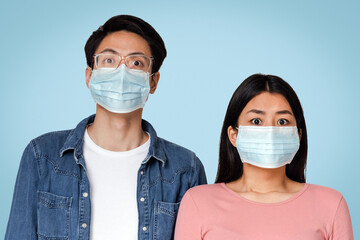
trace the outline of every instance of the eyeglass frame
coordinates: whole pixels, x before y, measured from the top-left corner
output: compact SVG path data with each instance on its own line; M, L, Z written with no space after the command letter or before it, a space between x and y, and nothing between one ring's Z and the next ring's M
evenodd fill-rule
M117 55L119 54L109 53L100 53L98 54L94 54L93 56L94 60L93 62L97 69L97 62L96 57L100 55L111 55L118 56L120 59L119 64L116 68L117 70L121 64L122 60L124 60L125 66L127 66L128 67L126 62L126 58L130 56L141 56L149 58L150 62L149 67L149 69L147 69L147 73L151 68L151 72L152 70L154 59L154 57L145 55L146 54L138 53L130 54L125 56ZM152 76L154 73L151 74L151 75Z

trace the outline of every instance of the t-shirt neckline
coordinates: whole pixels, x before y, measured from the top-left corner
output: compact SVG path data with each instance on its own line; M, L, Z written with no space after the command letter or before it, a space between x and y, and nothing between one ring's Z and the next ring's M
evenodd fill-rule
M246 198L240 195L234 191L227 187L225 183L220 183L220 186L223 188L233 196L243 201L245 201L252 204L266 206L273 206L282 205L290 202L295 200L301 196L308 188L310 185L307 183L306 182L300 191L299 191L289 198L283 201L278 202L274 203L269 203L257 202Z
M86 128L84 135L84 140L92 150L102 155L105 155L115 157L128 157L134 155L139 154L145 151L148 151L150 146L151 139L150 138L150 134L146 132L149 136L149 139L143 144L133 149L126 151L118 151L120 152L108 150L101 147L96 144L90 137Z

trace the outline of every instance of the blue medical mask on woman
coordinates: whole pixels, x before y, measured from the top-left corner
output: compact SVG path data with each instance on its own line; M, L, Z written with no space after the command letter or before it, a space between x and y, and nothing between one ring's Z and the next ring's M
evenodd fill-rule
M268 127L260 126L239 126L236 144L240 157L243 163L246 163L263 168L277 168L291 163L291 162L299 148L300 144L297 127L276 127L272 126Z
M92 96L95 102L111 112L118 113L128 113L144 107L146 101L150 91L149 78L149 73L141 70L129 69L123 64L116 69L112 68L104 69L93 69L89 84L89 88Z

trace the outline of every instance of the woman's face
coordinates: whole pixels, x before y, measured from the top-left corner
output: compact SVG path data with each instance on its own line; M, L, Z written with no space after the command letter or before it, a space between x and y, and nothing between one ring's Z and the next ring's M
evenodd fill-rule
M284 96L280 94L275 93L263 92L251 99L247 104L241 113L238 119L238 125L247 126L296 126L296 120L291 108L288 102Z
M262 92L249 101L243 110L238 118L238 126L276 126L280 127L285 126L296 126L296 120L292 110L288 102L284 96L280 94L276 93ZM228 128L228 133L229 139L233 146L236 147L237 129L234 129L231 125ZM299 137L301 140L301 129L299 132Z

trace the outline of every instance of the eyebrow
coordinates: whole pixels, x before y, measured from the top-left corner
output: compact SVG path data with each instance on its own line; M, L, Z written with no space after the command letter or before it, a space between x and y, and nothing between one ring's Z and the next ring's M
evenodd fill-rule
M258 114L265 115L265 112L260 110L254 109L249 110L247 113L254 113Z
M282 111L275 112L278 114L286 114L293 115L290 111L286 110L282 110Z
M265 112L261 110L256 109L252 109L247 112L248 113L253 113L263 115L265 115ZM286 110L280 110L282 111L277 111L276 114L286 114L293 115L290 111Z
M120 53L113 49L107 48L103 50L99 53L111 53L115 54L120 55ZM138 54L146 55L142 52L133 52L127 55Z
M103 50L99 53L104 53L109 52L115 54L120 54L118 52L112 49L107 48Z

